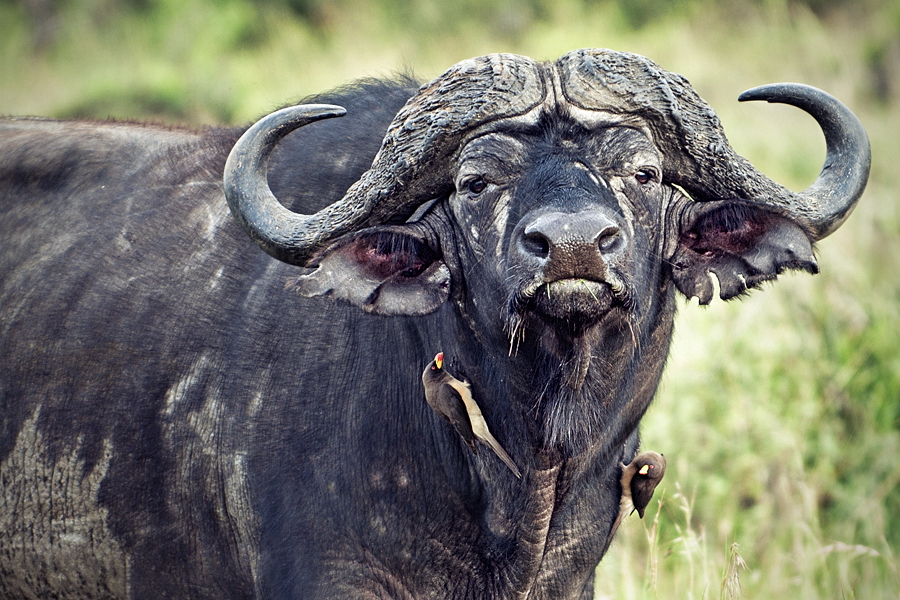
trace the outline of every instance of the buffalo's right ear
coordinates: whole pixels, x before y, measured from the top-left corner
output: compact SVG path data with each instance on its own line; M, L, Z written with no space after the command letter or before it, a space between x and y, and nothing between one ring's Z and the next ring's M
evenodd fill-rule
M329 295L346 300L371 313L385 315L422 315L434 311L447 299L450 289L450 273L440 256L429 244L414 225L375 227L344 236L320 253L315 261L319 267L310 274L299 277L292 285L303 296Z
M811 273L818 272L810 238L803 228L794 221L767 208L739 200L690 203L682 218L676 251L671 259L673 279L677 288L689 298L698 297L700 304L707 304L712 300L715 288L711 278L713 273L719 282L720 298L727 300L776 277L786 269L804 270Z

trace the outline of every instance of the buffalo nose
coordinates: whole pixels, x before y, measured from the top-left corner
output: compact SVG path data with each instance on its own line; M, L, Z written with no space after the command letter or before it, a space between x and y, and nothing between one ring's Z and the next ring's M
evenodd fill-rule
M530 258L537 259L546 268L553 266L562 271L558 276L581 277L594 275L596 266L605 271L605 266L623 252L628 242L625 231L609 216L601 211L592 210L573 213L554 212L540 215L524 228L521 240L520 251Z

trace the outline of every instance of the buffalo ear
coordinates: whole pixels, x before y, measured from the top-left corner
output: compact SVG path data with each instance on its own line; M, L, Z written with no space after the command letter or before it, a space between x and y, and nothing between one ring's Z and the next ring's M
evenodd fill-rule
M340 238L316 257L317 269L311 273L301 276L291 284L303 296L329 295L346 300L371 313L383 315L424 315L437 309L448 297L450 288L450 272L438 254L414 228L409 226L382 226L363 230Z
M804 270L813 274L818 272L811 241L804 229L794 221L763 207L738 200L724 200L691 204L682 219L676 251L671 259L673 277L676 287L689 298L698 297L700 304L707 304L712 300L715 289L710 277L713 273L718 278L721 299L727 300L776 277L786 269Z

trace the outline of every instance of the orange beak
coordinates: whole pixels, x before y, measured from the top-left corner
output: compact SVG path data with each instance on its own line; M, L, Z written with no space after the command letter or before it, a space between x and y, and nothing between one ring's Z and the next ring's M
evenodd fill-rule
M444 358L444 356L443 352L439 352L435 357L435 362L438 369L442 369L443 362Z

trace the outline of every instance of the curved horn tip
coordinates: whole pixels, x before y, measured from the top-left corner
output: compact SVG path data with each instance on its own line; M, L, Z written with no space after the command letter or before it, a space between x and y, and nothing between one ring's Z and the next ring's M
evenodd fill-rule
M263 130L275 135L279 139L291 131L318 120L345 116L347 111L342 106L323 104L301 104L283 108L263 117L251 126L247 133Z
M298 104L300 105L289 106L281 109L270 114L269 116L273 116L281 114L286 114L297 113L298 116L302 116L310 118L327 118L344 116L347 112L345 108L337 105L323 104ZM264 120L269 117L263 117Z
M288 106L262 118L250 127L239 139L231 150L226 161L223 174L223 183L225 198L231 211L239 223L255 242L272 256L289 264L304 265L314 241L306 231L312 216L295 213L284 207L274 196L268 186L266 170L269 157L278 142L293 131L318 120L343 116L347 111L341 106L322 104Z
M855 206L865 189L871 165L871 149L865 129L853 112L836 98L824 91L809 85L794 83L775 83L757 87L746 91L739 96L739 101L765 100L770 103L784 103L801 109L813 116L821 127L826 139L826 157L822 171L816 181L797 196L816 210L801 217L812 233L815 240L820 240L834 232L846 219Z
M318 120L344 116L347 110L337 105L318 104L306 104L292 106L280 109L261 118L247 129L232 149L229 155L226 165L226 178L230 175L235 165L247 158L251 158L258 162L267 160L269 154L276 144L289 133L305 125Z
M773 83L759 86L749 89L740 94L738 98L739 102L752 101L766 101L772 103L790 103L790 99L798 97L798 92L804 96L817 95L832 98L829 94L817 88L805 84L795 83Z
M773 102L779 90L774 88L780 84L766 84L749 89L741 93L738 97L738 102L755 101L762 101Z

